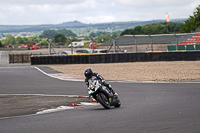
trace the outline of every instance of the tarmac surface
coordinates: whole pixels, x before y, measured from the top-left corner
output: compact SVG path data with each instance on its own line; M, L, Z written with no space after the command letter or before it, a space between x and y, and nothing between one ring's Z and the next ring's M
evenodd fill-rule
M65 95L61 95L57 96L55 95L51 95L25 94L11 94L13 95L5 94L1 94L0 97L0 106L1 104L0 113L0 118L2 117L6 117L23 115L36 114L37 112L49 109L54 109L60 106L71 106L72 103L79 104L77 103L84 102L90 102L91 99L84 98L80 98L76 96L70 95L71 96ZM59 74L61 73L48 67L42 66L40 66L36 68L38 68L47 74ZM75 78L69 78L72 80ZM4 69L3 68L1 69L0 67L0 70Z
M84 133L92 132L99 133L120 133L125 132L146 133L144 132L153 133L200 133L200 92L199 83L172 83L138 82L118 82L114 81L110 82L112 86L119 95L122 105L120 108L112 108L108 110L104 109L101 105L78 107L74 109L52 113L48 113L39 115L26 115L10 117L0 117L0 133L20 133L24 132L33 133L42 133L46 132L51 133L67 133L65 132L75 133L79 132ZM53 97L61 102L65 103L65 100L71 100L69 96L80 95L87 95L87 89L83 81L82 77L77 77L80 81L71 81L69 80L72 76L61 81L62 77L53 78L51 75L62 74L47 68L45 73L40 72L37 68L42 66L37 67L30 66L25 64L17 66L17 65L10 64L6 67L0 67L0 90L1 96L5 95L2 101L5 106L8 101L13 102L13 107L6 111L16 110L17 106L24 103L27 109L33 107L31 106L39 102L41 105L39 112L47 103L51 105L46 107L49 108L54 107L55 101L51 101L51 97ZM30 101L31 104L27 103L32 96L36 96L39 100L41 96L46 97L46 101L42 104L42 100ZM21 96L21 100L16 100L18 95ZM43 65L41 70L45 71L45 67ZM9 101L10 96L14 96L11 99Z
M0 94L0 107L1 105L0 112L0 118L5 117L18 116L23 115L36 114L37 112L49 109L54 109L61 106L69 106L73 103L77 104L81 102L90 102L91 99L84 98L80 98L76 96L60 95L48 95L28 94ZM11 68L25 68L30 67L34 69L30 64L31 63L26 63L22 64L22 63L9 64L8 59L8 52L6 51L0 51L0 71L2 71L7 68L8 71L10 67ZM43 66L36 67L49 76L56 77L60 78L60 74L67 79L70 80L76 79L75 77L67 76L66 74L63 76L62 73L55 70L51 68ZM7 78L8 82L11 79ZM0 81L1 82L3 82L3 80ZM6 74L6 73L7 72L3 73Z
M24 95L18 94L11 94L13 95L5 94L7 95L1 94L0 97L0 106L1 104L0 113L0 118L3 117L17 116L22 115L35 114L39 111L41 111L49 109L54 109L60 106L69 106L73 103L88 102L90 102L90 99L84 98L79 98L76 96L72 97L67 95L61 96L51 95L23 94ZM0 68L14 68L31 67L52 78L56 78L60 80L73 81L84 81L84 77L76 75L69 74L65 74L61 72L55 70L49 67L43 66L42 65L38 66L31 66L30 63L20 64L22 63L9 64L8 61L8 52L4 51L1 51L0 56L1 54L0 63Z

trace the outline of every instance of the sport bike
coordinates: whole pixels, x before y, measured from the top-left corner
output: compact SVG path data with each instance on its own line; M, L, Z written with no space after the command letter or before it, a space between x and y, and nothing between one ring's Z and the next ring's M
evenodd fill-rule
M113 95L113 93L106 87L100 84L102 83L97 79L92 80L94 81L90 81L90 84L88 88L88 94L91 96L98 102L106 109L108 109L112 106L116 107L120 107L121 105L121 103L117 95Z

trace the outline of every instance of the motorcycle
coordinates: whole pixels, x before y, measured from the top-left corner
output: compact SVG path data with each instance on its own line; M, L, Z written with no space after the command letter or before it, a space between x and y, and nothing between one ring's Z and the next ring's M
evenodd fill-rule
M117 95L115 95L106 87L100 84L102 83L97 79L96 79L94 80L93 80L90 84L88 88L88 94L91 96L98 102L106 109L110 109L111 106L118 107L122 106L121 105L121 103Z

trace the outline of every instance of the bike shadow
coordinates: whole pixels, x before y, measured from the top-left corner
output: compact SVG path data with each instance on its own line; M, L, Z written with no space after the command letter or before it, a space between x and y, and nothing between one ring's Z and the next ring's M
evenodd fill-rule
M102 108L98 107L100 108L94 108L91 110L104 110L108 111L106 110L110 111L108 110L119 109L123 107L120 107L118 108L112 107L109 109Z

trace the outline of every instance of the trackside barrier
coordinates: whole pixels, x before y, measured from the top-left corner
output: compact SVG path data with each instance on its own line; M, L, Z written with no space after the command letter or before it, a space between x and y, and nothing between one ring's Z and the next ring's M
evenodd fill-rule
M178 61L183 60L187 61L196 60L200 60L200 51L185 51L183 52L156 52L136 53L121 53L101 54L92 54L88 55L86 54L82 55L64 56L52 56L54 55L48 56L50 55L45 56L43 55L39 56L39 55L31 57L31 65L53 64L84 64L103 63L111 63L130 62L137 62L156 61Z
M200 51L200 44L195 44L197 45L178 45L178 50L181 51L181 50L184 51L182 50L191 51ZM177 49L176 50L176 45L167 45L167 50L170 51L176 51Z
M196 50L199 50L200 52L200 45L195 45Z
M10 55L9 53L9 63L30 63L31 61L31 56L36 55L45 55L41 53L25 53L15 54L11 53Z

